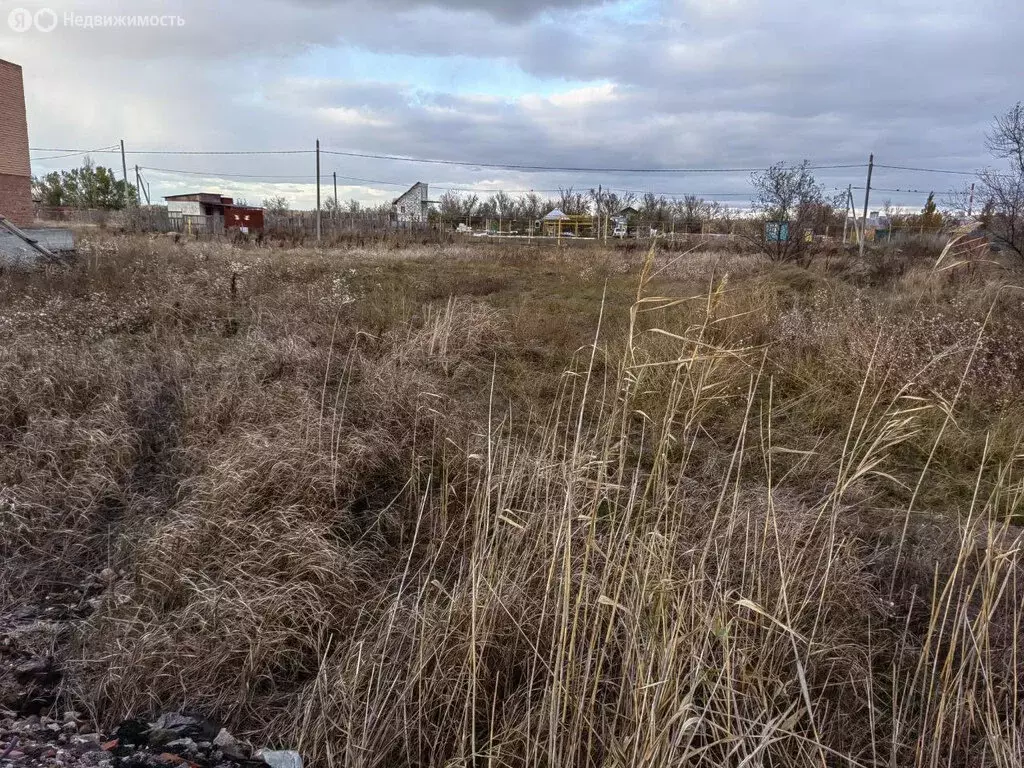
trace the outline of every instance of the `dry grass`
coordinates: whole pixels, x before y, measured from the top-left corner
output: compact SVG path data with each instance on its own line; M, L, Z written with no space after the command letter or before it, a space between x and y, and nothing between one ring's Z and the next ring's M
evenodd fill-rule
M104 723L169 706L198 709L260 739L299 748L315 765L378 766L728 765L1017 766L1024 760L1021 638L1022 397L1014 384L1024 364L1016 277L995 265L940 272L925 258L884 279L838 257L809 269L768 267L750 256L567 251L458 247L333 252L253 251L135 239L97 243L93 257L66 270L3 278L0 426L0 550L7 601L110 565L123 572L69 651L68 693Z

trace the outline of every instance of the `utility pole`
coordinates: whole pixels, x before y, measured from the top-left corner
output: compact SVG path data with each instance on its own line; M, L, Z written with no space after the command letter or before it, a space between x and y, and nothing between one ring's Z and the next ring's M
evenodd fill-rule
M844 217L843 244L846 245L847 241L848 226L850 215L850 200L852 196L852 185L848 185Z
M321 240L321 187L320 158L320 143L318 138L316 141L316 175L317 179L316 184L316 238L318 245Z
M140 193L144 195L148 206L151 205L148 189L142 184L139 166L135 165L136 185L137 200Z
M336 217L340 215L340 207L338 198L337 187L337 175L336 170L333 174L334 204L334 214L332 218Z
M869 158L869 163L865 195L863 222L861 230L862 233L860 243L860 256L863 260L865 246L866 234L866 223L868 214L873 168L873 152Z
M970 189L970 197L968 214L969 218L973 216L973 207L975 188L975 183L972 182Z
M123 138L120 142L120 146L123 170L124 190L124 200L125 208L129 207L129 203L128 180L124 141Z

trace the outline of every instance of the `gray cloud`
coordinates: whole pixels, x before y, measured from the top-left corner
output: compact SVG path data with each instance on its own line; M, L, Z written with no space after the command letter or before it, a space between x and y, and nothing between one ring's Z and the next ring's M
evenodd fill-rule
M1023 97L1024 63L1016 48L1024 30L1024 5L1015 0L980 0L967 6L953 0L868 0L855 15L840 6L796 0L664 0L621 6L574 0L485 3L474 0L397 0L330 3L313 0L254 0L243 9L225 0L131 3L96 0L75 5L75 13L178 13L188 22L181 28L64 30L16 35L0 26L1 55L25 65L33 146L102 146L123 137L134 147L207 148L286 148L310 146L317 136L329 147L379 153L547 165L638 167L746 167L802 158L835 163L862 163L870 151L889 164L973 169L985 163L982 135L991 116ZM532 174L329 156L326 169L346 176L405 184L419 179L446 184L548 189L571 183L673 192L739 192L746 188L747 175L653 177L637 175ZM547 85L553 97L479 97L420 84L415 61L444 61L456 56L478 67L510 68ZM146 166L243 174L312 175L307 157L252 158L139 157ZM366 83L333 66L329 51L354 49L380 56L403 54L409 77L391 70ZM880 171L878 178L891 187L945 190L963 179ZM821 172L829 185L855 183L860 171ZM352 183L353 193L369 198L368 185Z
M436 8L444 11L477 12L495 17L507 23L526 23L541 12L548 11L555 13L602 5L606 0L378 0L380 8L387 11L396 11L423 8ZM303 4L310 6L353 6L357 3L333 0L302 0Z

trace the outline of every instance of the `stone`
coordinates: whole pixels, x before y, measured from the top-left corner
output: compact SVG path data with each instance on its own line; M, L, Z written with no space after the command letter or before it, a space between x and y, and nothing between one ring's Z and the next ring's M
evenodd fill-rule
M271 768L303 768L303 762L301 757L298 752L287 750L273 750L261 749L256 754L256 758L262 761Z
M225 756L237 760L247 760L251 751L247 748L225 729L221 729L213 743Z
M186 738L177 739L166 744L165 747L170 750L175 750L189 754L194 754L198 752L198 748L196 743L192 738L184 737Z
M186 737L205 739L213 738L219 729L207 721L178 713L165 713L160 716L155 723L152 723L147 735L151 744L164 745L172 741Z

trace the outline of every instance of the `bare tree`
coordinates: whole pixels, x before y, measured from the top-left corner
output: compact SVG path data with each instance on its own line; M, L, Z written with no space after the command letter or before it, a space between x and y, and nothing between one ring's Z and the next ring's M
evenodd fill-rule
M1018 254L1024 257L1024 173L1003 174L990 170L985 170L980 174L979 181L984 194L983 213L989 233L995 241Z
M992 127L986 138L986 147L993 156L999 159L1008 160L1014 172L1024 175L1024 103L1019 102L1004 115L996 117Z
M458 218L461 214L462 210L461 205L462 205L459 194L451 190L447 190L440 198L438 202L441 214L445 218Z
M572 216L586 215L589 211L589 207L587 197L584 193L575 191L573 187L565 189L559 188L559 201L558 206L563 213Z
M717 203L712 203L696 196L688 194L676 202L672 214L674 220L679 222L679 228L683 233L692 234L701 233L705 224L711 220L713 214L717 209Z
M287 213L290 209L287 199L282 196L276 196L263 200L263 207L267 213L280 215Z
M333 196L328 196L324 202L323 209L325 216L333 222L338 220L341 209L338 200Z
M498 191L491 199L491 200L498 215L504 218L510 218L515 215L516 200L504 191Z
M986 139L986 147L994 157L1008 162L1008 173L987 168L979 174L978 188L985 226L992 240L1024 257L1024 104L1019 102L1003 115L996 117Z
M521 216L525 218L531 223L539 218L544 212L544 202L536 192L530 192L519 199L517 206Z
M497 209L493 198L480 202L476 208L476 214L485 217L490 217L497 216Z
M499 233L503 230L504 224L515 217L517 205L516 200L507 193L501 190L492 196L489 202L490 207L499 220Z
M453 190L447 190L440 198L438 202L442 218L446 220L451 221L470 218L476 212L479 202L478 195L463 195Z
M600 185L597 189L591 189L589 195L593 208L594 215L599 219L599 231L607 238L611 217L618 214L625 208L631 205L636 196L631 192L626 192L621 196Z
M756 230L748 234L770 259L777 261L805 261L811 252L805 234L808 229L813 232L831 206L805 160L799 166L788 166L782 162L751 176L755 194L752 201Z
M652 192L648 192L643 195L640 202L641 214L646 225L659 230L663 229L664 223L669 220L670 214L670 204L665 196L660 196Z

